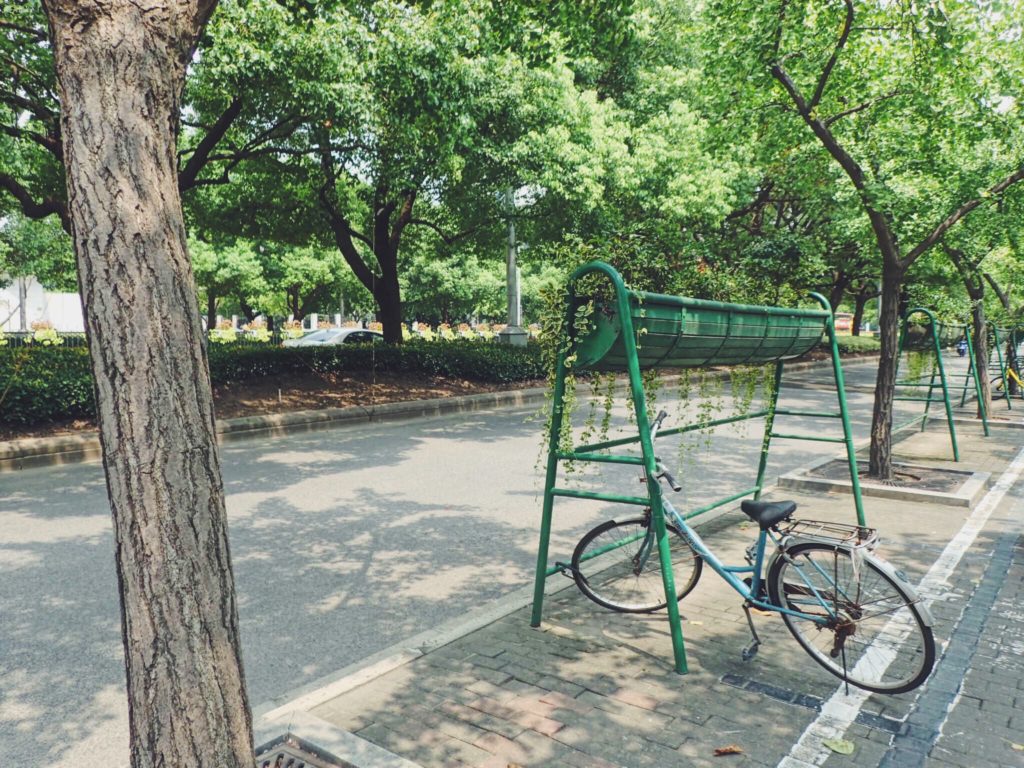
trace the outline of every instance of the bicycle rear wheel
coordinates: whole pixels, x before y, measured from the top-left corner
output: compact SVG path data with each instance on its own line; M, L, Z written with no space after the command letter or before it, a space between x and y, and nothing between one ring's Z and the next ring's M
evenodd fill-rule
M990 383L990 392L993 400L1001 399L1006 396L1006 392L1003 386L1003 381L1002 377L998 376L992 379Z
M572 556L573 577L583 593L598 604L615 611L635 613L651 612L667 607L661 565L650 516L608 521L588 532L579 542ZM670 542L672 568L678 601L694 588L701 574L702 560L676 528L667 524Z
M829 617L822 600L836 617L824 625L782 613L783 620L800 645L822 666L837 677L865 690L892 694L906 692L920 685L928 676L935 662L935 645L932 631L917 604L919 598L887 572L888 568L868 554L858 564L854 563L849 550L817 541L793 545L773 560L767 576L769 594L774 604L824 619Z

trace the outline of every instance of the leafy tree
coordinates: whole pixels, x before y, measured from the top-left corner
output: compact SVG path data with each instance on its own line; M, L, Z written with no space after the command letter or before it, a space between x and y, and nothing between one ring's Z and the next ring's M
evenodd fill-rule
M77 290L73 253L70 240L58 223L52 219L33 221L14 211L0 220L0 280L13 277L35 276L43 286L51 290L64 291Z
M845 174L871 227L882 266L882 348L872 429L870 471L875 477L891 478L891 427L900 289L909 268L972 211L989 204L1024 177L1017 121L1007 112L1020 83L1019 7L998 3L982 8L971 2L904 4L780 0L772 4L711 2L708 16L716 43L732 57L715 59L738 93L791 124L798 119Z
M252 320L257 313L253 307L258 304L258 298L268 292L268 285L257 247L243 240L220 246L193 239L189 245L195 277L201 298L205 300L207 329L216 328L216 320L223 298L234 298L248 319Z

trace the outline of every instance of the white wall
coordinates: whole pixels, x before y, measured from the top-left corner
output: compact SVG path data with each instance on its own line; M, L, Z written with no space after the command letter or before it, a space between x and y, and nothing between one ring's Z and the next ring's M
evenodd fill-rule
M30 330L32 322L43 321L50 323L59 332L84 332L83 315L80 298L77 293L61 293L46 291L33 277L25 278L27 285L26 320L26 330ZM20 323L19 298L19 278L15 278L7 287L0 289L0 330L11 332L22 330Z

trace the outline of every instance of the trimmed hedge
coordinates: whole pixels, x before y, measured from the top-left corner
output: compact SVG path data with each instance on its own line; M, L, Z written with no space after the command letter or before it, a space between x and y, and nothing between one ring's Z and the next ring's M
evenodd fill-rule
M427 342L412 340L400 346L335 346L308 348L288 348L247 344L209 345L210 378L214 384L236 383L266 376L377 370L392 373L414 373L490 383L510 383L544 379L546 374L539 345L530 343L526 348L478 341ZM94 418L95 410L91 371L87 349L73 347L0 347L0 423L28 425L78 418ZM879 341L872 337L838 337L839 351L843 354L879 351Z
M399 346L338 346L307 348L243 345L209 345L209 359L212 383L217 384L237 383L269 375L366 371L414 373L492 383L509 383L542 379L545 375L539 345L531 344L524 348L474 341L435 343L411 341ZM93 418L95 414L93 386L88 351L84 348L48 347L0 348L0 423L27 425L81 418Z
M267 375L312 372L320 373L373 370L396 373L420 373L492 383L508 383L545 378L539 346L516 347L470 340L434 343L413 340L400 345L301 347L294 348L256 347L233 348L225 345L210 348L209 355L212 381L216 384L238 382Z
M881 344L879 339L872 336L854 336L837 336L837 345L841 354L862 353L878 352L881 348Z

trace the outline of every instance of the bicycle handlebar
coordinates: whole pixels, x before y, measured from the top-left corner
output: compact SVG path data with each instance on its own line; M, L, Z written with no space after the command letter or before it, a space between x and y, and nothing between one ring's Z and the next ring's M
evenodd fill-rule
M661 410L650 425L650 434L652 441L656 438L658 432L664 420L668 415L665 410Z
M678 492L682 490L682 487L661 463L657 459L657 466L660 471L656 474L658 478L664 478L674 492Z

